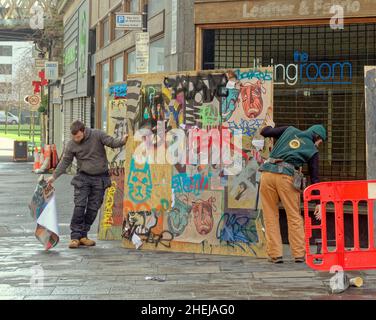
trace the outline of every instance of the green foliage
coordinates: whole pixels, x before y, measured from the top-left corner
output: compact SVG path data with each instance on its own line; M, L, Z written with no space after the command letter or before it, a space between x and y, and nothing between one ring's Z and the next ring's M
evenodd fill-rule
M41 104L38 110L38 112L42 114L46 114L47 113L48 105L48 95L44 95L42 98Z

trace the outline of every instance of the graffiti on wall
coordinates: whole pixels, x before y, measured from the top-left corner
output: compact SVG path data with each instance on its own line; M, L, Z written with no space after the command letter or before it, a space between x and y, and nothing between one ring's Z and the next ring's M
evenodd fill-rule
M260 77L259 74L270 74L272 70L232 70L239 77L235 84L230 83L227 71L193 72L177 74L148 74L128 77L126 96L113 89L115 101L126 101L126 107L112 102L109 117L113 116L112 134L116 136L115 121L133 120L135 132L142 132L142 138L132 135L132 143L127 145L124 156L117 156L115 163L123 165L123 191L121 232L116 237L128 248L135 248L134 237L141 239L143 249L217 254L243 255L265 257L265 238L263 230L262 210L259 205L259 181L258 168L268 156L270 143L265 143L264 149L256 150L254 141L262 139L260 132L267 116L273 117L273 77ZM165 153L175 142L179 131L185 142L179 144L184 152L178 158L185 161L170 164L165 156L160 164L159 151ZM223 159L222 149L225 144L231 152L240 152L241 171L228 171ZM208 157L209 163L191 162L190 153L202 155L205 148L216 149ZM154 156L141 163L136 160L140 145ZM113 189L108 192L107 207L114 206L118 200L111 201L115 198ZM110 210L104 207L106 222L114 220L113 210L111 220ZM234 140L237 132L242 134L240 151ZM206 134L209 138L192 139L192 132ZM220 163L211 163L214 154L218 156ZM218 136L212 134L217 130Z
M124 189L126 153L126 146L116 149L107 148L106 151L109 164L109 173L111 178L112 184L106 192L100 224L99 231L99 239L111 239L115 240L121 236L121 229L123 221L123 207ZM110 84L107 93L108 119L107 133L115 138L122 138L126 132L128 124L127 116L127 84L121 83Z

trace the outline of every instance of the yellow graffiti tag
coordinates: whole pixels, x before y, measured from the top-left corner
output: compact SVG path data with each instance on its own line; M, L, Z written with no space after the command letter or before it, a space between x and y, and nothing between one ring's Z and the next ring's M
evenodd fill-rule
M113 213L114 200L114 196L116 192L117 188L117 183L113 180L112 184L107 193L105 207L104 212L104 216L102 225L105 230L110 229L113 223L112 215Z

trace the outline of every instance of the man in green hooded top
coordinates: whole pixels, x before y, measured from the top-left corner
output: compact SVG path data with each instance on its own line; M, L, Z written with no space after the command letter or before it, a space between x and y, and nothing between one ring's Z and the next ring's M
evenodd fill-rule
M267 119L266 126L260 134L266 138L271 138L278 139L270 155L270 158L261 166L260 171L262 172L260 186L260 193L264 217L267 245L267 253L270 258L269 262L278 263L283 263L283 249L279 221L279 202L281 201L286 211L288 226L289 241L295 262L300 263L305 261L305 240L304 223L300 208L300 191L294 187L294 174L297 169L299 171L304 164L308 164L311 181L312 184L319 182L319 152L318 147L327 137L326 129L321 125L317 125L313 126L306 131L302 131L292 126L275 128L275 124L271 119ZM321 212L321 208L318 204L314 215L319 219Z

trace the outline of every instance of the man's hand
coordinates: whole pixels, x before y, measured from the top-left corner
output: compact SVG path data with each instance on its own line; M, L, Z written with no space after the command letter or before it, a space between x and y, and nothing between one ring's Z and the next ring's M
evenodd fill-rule
M52 176L47 179L47 183L50 187L55 181L55 178Z
M314 215L315 216L317 220L321 221L322 217L322 212L321 205L317 205L315 210Z

